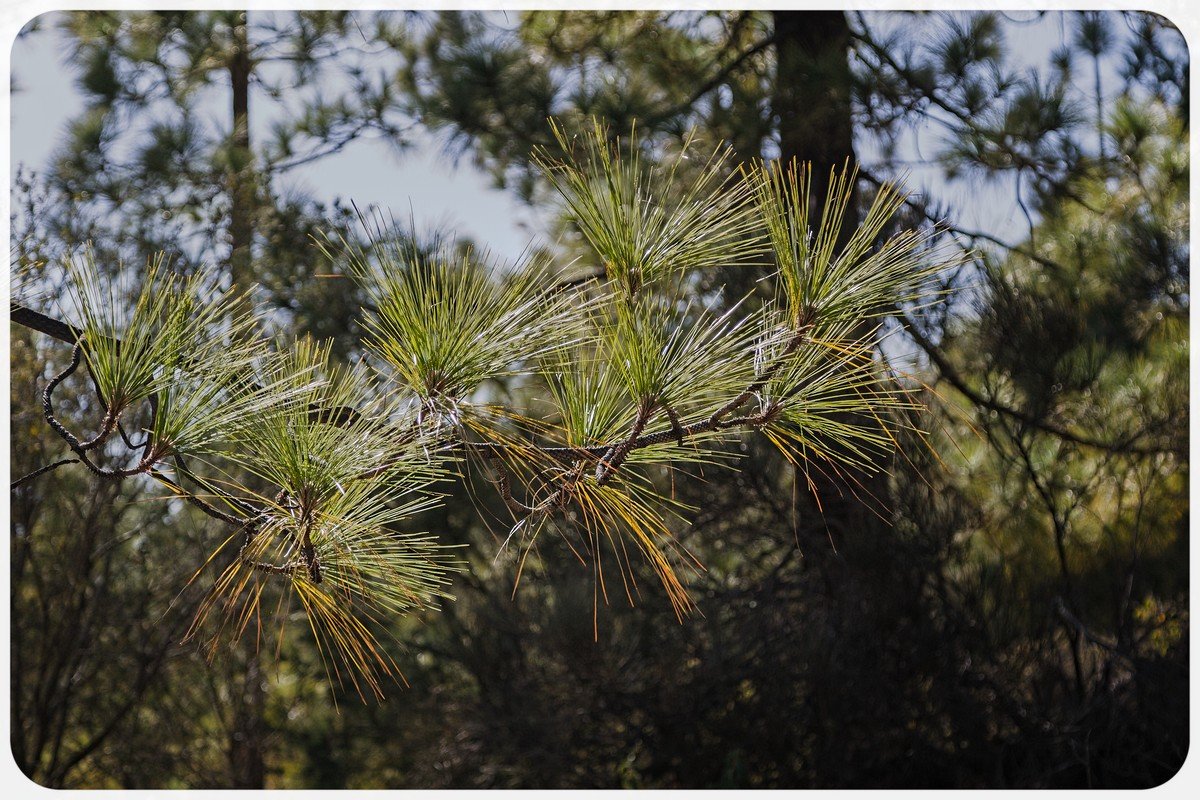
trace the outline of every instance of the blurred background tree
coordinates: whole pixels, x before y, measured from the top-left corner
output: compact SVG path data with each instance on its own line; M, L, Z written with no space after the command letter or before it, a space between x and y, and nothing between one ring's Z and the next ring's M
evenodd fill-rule
M411 125L383 64L400 39L403 15L356 15L332 10L263 15L238 11L182 12L81 12L56 18L84 104L45 171L36 177L37 203L24 218L32 228L16 238L19 247L41 246L23 257L30 261L57 257L73 243L90 241L103 261L144 263L147 253L167 251L182 270L205 262L226 264L231 280L241 285L262 284L261 299L278 308L281 329L325 336L352 333L357 296L315 278L325 268L309 237L318 230L355 230L352 211L343 203L324 204L281 180L293 170L335 154L360 138L374 137L391 149L404 150ZM343 353L353 340L340 341Z
M15 260L40 263L89 238L107 258L137 264L164 246L190 263L214 259L253 276L281 311L280 326L338 337L343 355L356 351L355 298L343 281L312 280L327 269L305 242L308 231L351 228L345 209L273 192L272 176L371 131L401 146L412 125L424 126L534 205L552 203L530 160L536 146L554 147L546 117L605 120L616 134L634 125L663 153L694 127L705 140L730 142L740 157L813 161L817 179L847 160L859 164L861 204L883 180L906 175L915 193L898 225L935 224L975 258L945 283L954 292L918 325L894 315L879 355L927 383L935 448L908 445L883 482L808 476L752 444L736 480L680 481L676 496L703 510L678 538L707 568L690 585L704 617L678 625L661 595L603 608L593 642L591 570L570 567L565 545L545 540L514 595L515 560L464 502L450 501L425 523L449 541L471 543L471 565L443 613L396 623L408 688L377 707L336 700L300 643L272 662L255 727L264 781L283 786L1151 786L1171 777L1187 752L1187 574L1188 56L1178 31L1155 14L1094 12L1054 15L716 11L379 14L89 13L66 17L89 106L52 169L28 183ZM13 749L26 773L53 785L229 785L240 779L219 734L240 735L237 664L208 665L177 643L166 620L135 636L167 599L153 583L183 584L169 571L105 573L103 549L165 540L180 549L184 512L146 520L128 495L91 509L86 537L59 522L82 479L54 473L14 495L14 630L29 657L13 664ZM13 474L36 407L34 383L64 357L14 328ZM715 269L694 291L735 300L760 285L761 272ZM252 147L236 121L280 93L275 141ZM229 101L223 130L210 131L196 121L205 91ZM554 221L562 261L587 251L566 219ZM397 60L387 73L370 72L353 52L378 48ZM983 204L1014 208L1018 222L1001 230ZM85 552L90 559L19 558L19 551ZM488 487L475 487L501 520L504 506ZM176 108L167 124L148 112L152 102ZM1035 58L1023 36L1054 40ZM85 671L70 694L52 684ZM116 143L139 124L151 134ZM139 559L164 558L146 543ZM99 638L67 641L77 628Z
M345 281L335 286L316 277L327 270L310 237L318 231L339 230L355 236L352 211L339 203L327 205L280 184L278 178L297 166L334 154L362 135L379 135L394 148L404 148L404 120L398 117L387 78L372 66L372 58L394 45L396 19L317 11L280 14L214 11L210 12L77 12L55 19L85 104L44 173L17 178L23 213L13 218L17 267L36 271L87 241L108 269L139 269L155 251L169 253L175 269L188 272L205 263L223 263L230 282L263 286L257 298L274 308L277 329L289 337L305 333L334 337L342 354L353 348L359 333L353 322L361 299ZM225 664L200 668L199 677L182 667L170 682L171 692L210 689L197 700L202 706L223 705L187 717L195 727L181 741L224 739L224 760L196 766L187 784L257 786L264 782L265 698L257 653L230 653ZM62 768L56 745L71 732L63 715L56 735L17 758L23 770L59 784L77 763ZM213 538L212 526L182 510L147 524L151 541L168 525L176 542L203 549ZM31 367L61 370L66 358L22 332ZM81 558L80 585L59 585L55 598L97 594L91 558ZM105 625L125 632L113 644L119 651L141 643L137 626ZM54 616L72 642L78 634L77 620L90 601L72 615ZM91 699L66 693L57 701L67 708L89 708ZM118 730L143 701L131 699L110 727ZM167 604L190 575L177 575L158 600ZM113 549L103 530L88 526L95 547ZM45 664L30 662L29 675L45 675ZM172 628L166 642L177 647L180 630ZM57 752L48 765L39 760L46 749ZM98 505L89 519L110 519ZM170 613L188 617L188 606ZM189 562L171 560L173 571Z

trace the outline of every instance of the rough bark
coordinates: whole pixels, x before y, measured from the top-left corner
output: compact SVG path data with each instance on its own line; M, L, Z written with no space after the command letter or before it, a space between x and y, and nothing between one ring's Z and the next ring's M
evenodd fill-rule
M856 163L853 141L851 93L852 79L849 60L851 40L849 24L843 11L773 11L777 69L772 104L779 131L780 159L784 164L794 160L811 165L811 205L809 213L814 225L819 221L827 191L831 169L841 171ZM845 470L827 462L814 464L808 472L821 506L821 513L838 547L848 544L847 537L858 542L869 542L880 529L881 521L877 515L886 505L886 475ZM858 225L858 192L856 188L841 226L839 246L846 241Z
M825 196L830 170L854 162L851 110L851 74L849 64L850 31L843 11L800 12L796 11L772 11L776 42L777 70L773 101L773 110L778 124L781 160L787 164L793 159L812 164L813 197L818 209ZM850 213L843 224L843 238L853 231L857 223L857 213Z
M232 137L228 175L230 206L230 222L229 231L231 247L229 265L232 282L240 287L247 287L253 280L252 265L253 215L255 194L249 120L249 85L253 67L247 32L246 12L240 12L238 23L234 25L228 67L232 92Z
M232 103L232 142L229 173L230 221L230 276L234 285L244 289L253 282L252 249L254 230L255 182L250 134L249 89L253 65L248 37L248 11L238 12L234 26L228 65ZM240 643L246 658L240 694L235 700L234 724L230 736L229 755L233 788L263 788L265 783L264 705L265 695L255 637L247 635Z
M260 789L265 787L265 693L257 644L251 631L246 636L239 644L245 652L245 668L241 678L240 695L234 699L234 723L230 733L229 756L233 789Z

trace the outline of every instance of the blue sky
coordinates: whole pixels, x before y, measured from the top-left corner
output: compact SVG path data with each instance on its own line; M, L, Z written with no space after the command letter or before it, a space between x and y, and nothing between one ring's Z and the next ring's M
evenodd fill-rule
M325 201L337 197L354 200L360 207L373 204L404 218L411 213L420 227L447 227L490 247L496 254L513 258L546 229L538 213L503 191L493 188L489 178L464 158L456 165L451 163L434 139L419 135L413 147L401 155L380 140L361 139L339 153L292 171L282 180ZM40 169L46 165L69 121L83 106L73 84L74 76L65 58L64 39L54 28L53 15L46 16L41 29L16 41L12 53L13 79L11 144L13 168ZM908 188L946 201L961 215L957 221L966 228L982 229L1014 242L1023 238L1029 225L1013 200L1012 185L979 186L978 182L946 183L932 158L940 148L939 132L931 128L917 128L906 137L899 154L909 165ZM1033 17L1032 12L1012 12L1005 26L1013 65L1034 70L1047 65L1050 52L1069 36L1063 15L1055 13L1029 25L1019 20ZM859 156L868 165L873 159L873 149L862 141ZM1102 80L1115 89L1117 78L1110 64ZM1081 79L1080 91L1091 93L1089 69ZM263 127L254 134L264 133L269 120L259 117ZM882 28L887 22L874 17Z
M354 200L361 208L373 204L395 213L397 217L407 217L411 208L419 227L444 227L470 237L502 256L516 257L541 228L536 212L504 191L493 188L489 177L464 158L456 167L431 137L424 136L404 155L397 154L385 143L367 138L355 142L337 154L290 171L284 182L326 201L338 197ZM54 27L54 13L40 18L43 28L15 41L12 52L13 78L11 143L12 167L39 170L48 163L69 123L83 108L82 100L74 85L74 75L65 57L64 39ZM253 131L256 136L264 133L269 120L261 117L262 129Z

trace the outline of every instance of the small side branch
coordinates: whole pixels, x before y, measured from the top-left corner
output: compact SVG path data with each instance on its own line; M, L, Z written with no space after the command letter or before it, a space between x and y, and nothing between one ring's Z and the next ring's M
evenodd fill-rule
M187 491L177 483L158 470L151 469L147 473L155 479L175 492L176 496L187 501L199 509L208 516L228 524L241 526L246 524L246 520L221 511L200 497Z
M513 495L511 481L505 468L497 455L490 459L496 463L496 468L499 476L495 482L502 499L509 510L517 519L533 513L534 509L517 500Z
M811 328L811 322L804 318L791 335L783 350L761 374L742 392L736 397L715 411L709 420L714 426L714 430L718 426L722 419L762 391L770 382L784 365L786 361L803 343L807 338L808 333Z
M612 446L601 459L596 468L595 477L598 485L604 485L621 465L630 453L658 405L655 400L648 400L641 403L629 435L627 439ZM682 433L678 438L682 443Z
M668 403L661 403L661 408L670 421L672 433L676 436L677 444L682 448L685 443L684 429L678 413Z
M80 463L79 459L75 458L70 458L57 461L39 468L23 476L10 484L10 490L14 490L25 483L30 481L44 474L67 464L76 463Z
M73 348L70 362L64 370L52 377L42 394L42 403L45 418L55 432L66 441L73 451L80 453L83 449L78 439L59 422L54 414L52 396L55 389L76 371L80 363L82 352L81 343L76 343Z
M239 530L245 530L244 541L238 552L238 560L255 570L270 574L291 575L304 568L304 564L299 561L293 561L284 565L278 565L254 559L247 554L258 532L258 527L261 518L253 518L244 522Z
M261 515L264 510L221 490L190 470L182 454L176 452L172 454L177 473L181 479L186 479L195 484L211 497L218 498L239 511L247 518L253 518ZM183 495L194 497L195 495L179 486L177 490ZM242 518L226 516L226 521L237 520L236 524L240 524Z
M82 341L76 342L72 350L72 357L67 367L51 379L42 393L42 400L44 415L49 425L67 444L85 466L97 476L109 479L117 479L150 472L154 462L153 454L146 454L133 469L105 469L93 462L88 455L88 449L98 444L97 438L83 443L58 421L53 410L53 391L79 368L82 352ZM105 438L117 424L114 418Z

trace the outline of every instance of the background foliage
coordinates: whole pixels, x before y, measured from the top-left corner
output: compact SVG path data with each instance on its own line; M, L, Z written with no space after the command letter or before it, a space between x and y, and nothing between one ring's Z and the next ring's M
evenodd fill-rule
M737 161L796 157L814 163L811 211L818 220L830 166L859 163L854 196L833 239L843 245L863 220L880 184L915 166L1014 207L1026 224L1020 236L968 226L975 210L924 191L904 204L894 225L920 227L972 256L944 280L951 293L918 322L877 297L883 357L926 383L932 449L908 444L881 474L844 480L795 467L765 442L747 441L738 474L699 467L673 485L677 501L701 510L671 532L705 567L684 580L701 614L677 622L665 592L646 590L635 607L616 597L593 618L594 577L560 538L542 536L514 594L520 551L504 547L506 506L490 484L446 485L453 495L413 523L467 549L468 564L439 612L389 618L392 656L407 682L376 705L327 680L311 640L289 636L278 651L224 646L213 661L184 637L205 593L187 580L227 532L182 503L144 503L149 486L59 469L15 490L12 497L12 746L17 765L38 782L58 786L988 786L1151 786L1170 778L1187 754L1188 544L1188 55L1177 30L1152 13L1063 14L1061 46L1032 67L1021 64L1022 22L1002 15L735 11L370 14L233 12L81 13L60 16L87 105L47 171L16 179L13 260L45 298L60 291L40 271L86 239L101 265L125 264L135 282L151 254L165 248L185 274L207 261L242 283L251 275L281 337L330 336L335 360L364 351L356 308L372 299L347 280L322 279L330 265L308 237L321 232L367 248L348 208L278 191L280 173L371 134L402 148L421 125L531 202L570 211L537 169L537 150L561 153L546 117L577 128L591 116L648 138L642 158L667 161L689 134L702 151L727 141ZM11 473L17 477L60 456L59 442L41 421L40 389L70 358L64 347L12 326ZM676 289L686 296L759 306L774 295L760 271L687 252L681 241L671 256L715 265ZM603 231L577 230L561 213L556 265L588 252ZM61 416L95 414L89 389L77 375L59 391ZM278 98L280 123L271 141L251 141L248 120ZM492 369L488 397L522 402L532 387ZM395 71L365 68L384 51L397 59ZM654 586L649 565L630 564L641 586ZM396 247L435 249L411 231Z

